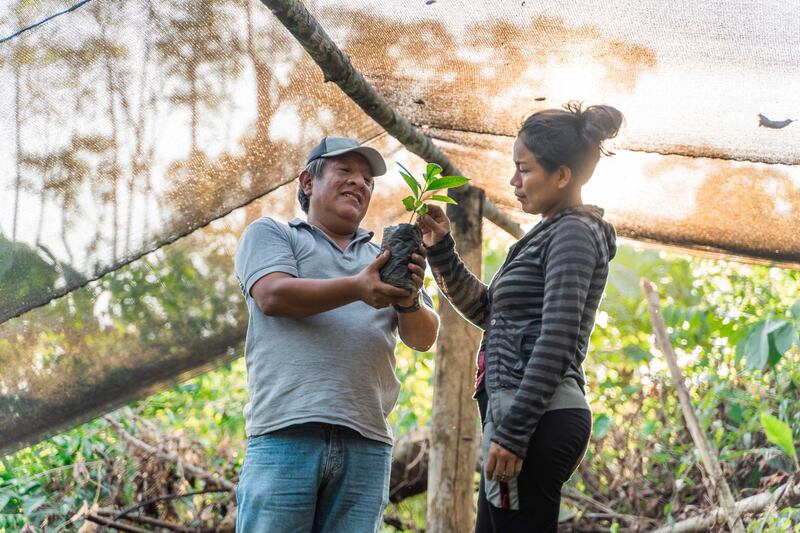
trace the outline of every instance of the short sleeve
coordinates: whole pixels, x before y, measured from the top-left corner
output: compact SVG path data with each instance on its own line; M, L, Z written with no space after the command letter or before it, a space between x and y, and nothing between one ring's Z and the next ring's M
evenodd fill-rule
M254 222L247 227L239 241L235 259L235 271L243 293L248 296L252 287L258 280L267 275L276 272L282 272L296 277L298 273L296 260L291 243L288 229L271 218L265 217Z

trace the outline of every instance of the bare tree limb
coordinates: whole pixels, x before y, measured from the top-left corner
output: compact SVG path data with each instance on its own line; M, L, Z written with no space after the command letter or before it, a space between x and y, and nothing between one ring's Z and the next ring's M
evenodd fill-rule
M128 525L95 515L95 514L90 513L86 515L86 520L97 524L128 533L151 533L150 531Z
M213 493L230 492L228 489L205 489L181 494L171 494L153 498L126 508L113 514L113 519L117 520L125 517L129 514L139 509L149 505L163 501L168 501L197 495ZM102 515L105 511L98 513Z
M229 491L233 491L236 485L216 473L210 472L189 463L184 462L175 454L163 451L135 437L126 431L121 424L109 416L105 416L104 418L117 432L125 441L134 446L143 450L148 453L168 462L176 463L186 471L197 477L205 480Z
M788 507L800 497L800 485L794 483L790 481L771 492L760 493L735 502L736 511L739 515L749 513L759 513L780 501L780 508ZM657 529L652 533L690 533L702 531L707 531L715 525L726 519L726 511L721 508L717 508L706 514L680 521L672 525Z
M149 517L140 515L136 515L134 516L125 516L124 520L155 526L177 532L182 533L191 533L196 530L178 524ZM115 522L119 520L119 517L115 517L113 511L109 510L98 510L96 515L103 517L108 518Z
M412 124L397 112L385 98L377 92L374 88L351 63L349 58L338 47L300 1L293 0L261 0L305 49L322 70L326 81L333 81L367 114L410 151L428 162L434 162L442 166L445 174L462 175L461 171L436 147L428 136L424 135ZM516 238L520 238L524 233L519 225L498 209L496 205L483 198L483 213L486 218Z
M646 517L629 515L616 512L610 507L602 503L570 486L564 486L562 490L562 496L566 499L570 500L577 504L582 504L591 506L600 511L608 518L613 518L627 523L631 525L645 523L655 524L656 520Z
M719 499L721 506L725 511L724 516L731 531L735 533L744 533L745 529L735 505L732 493L725 479L715 451L712 445L707 439L702 429L687 389L684 383L683 376L671 345L661 313L661 306L659 300L659 295L654 284L648 280L642 279L641 286L646 296L651 321L658 346L666 359L679 399L684 418L693 440L708 471L712 490Z

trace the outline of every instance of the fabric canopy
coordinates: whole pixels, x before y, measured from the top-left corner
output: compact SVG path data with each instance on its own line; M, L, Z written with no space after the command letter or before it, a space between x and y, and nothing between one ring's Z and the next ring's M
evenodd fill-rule
M0 45L0 367L0 449L14 449L235 354L243 334L243 309L229 262L239 231L262 208L239 208L266 194L266 213L289 219L297 213L291 187L310 148L326 134L353 136L382 150L391 172L380 180L367 225L380 237L382 227L402 219L403 184L393 162L422 166L334 86L262 4L250 0L183 1L160 4L144 0L94 0ZM688 2L568 2L324 1L306 5L352 62L390 103L431 137L492 201L525 226L536 221L519 210L510 186L512 144L521 120L529 113L573 100L614 105L627 116L626 128L609 146L617 155L601 161L583 199L602 206L623 237L700 253L794 267L800 262L800 124L785 122L800 113L800 21L792 5L777 0ZM33 3L15 0L0 7L0 35L8 35L71 5L59 0Z

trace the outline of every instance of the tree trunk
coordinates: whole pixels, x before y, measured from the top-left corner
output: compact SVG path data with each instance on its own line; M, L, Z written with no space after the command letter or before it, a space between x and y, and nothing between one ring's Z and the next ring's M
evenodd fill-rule
M120 177L119 158L118 154L119 146L118 121L116 114L114 74L110 50L106 50L104 57L105 80L108 99L108 115L111 125L112 142L111 165L111 177L112 245L112 262L116 262L120 252L119 233L119 199L118 182ZM102 19L100 7L96 7L94 15L101 32L101 40L107 48L111 45L107 35L105 23Z
M198 120L197 116L198 98L196 85L197 83L197 70L194 62L190 62L189 73L191 91L190 94L191 118L191 144L190 159L193 159L195 155L197 142L197 126Z
M21 182L21 137L20 128L21 124L20 109L21 102L20 81L20 76L19 59L14 57L15 104L15 131L16 151L15 155L16 163L16 171L13 215L11 241L16 241L17 228Z
M446 300L442 299L440 303L441 332L437 344L428 483L427 533L467 532L473 529L474 476L479 434L476 405L473 399L474 357L480 338L480 332L465 321ZM480 277L482 262L482 214L483 192L475 187L465 191L455 190L449 193L459 201L459 206L448 206L448 214L451 218L453 235L458 245L459 255L474 274Z
M256 134L256 146L264 146L269 138L269 129L270 119L274 111L270 94L270 87L272 80L272 70L267 63L260 58L256 49L254 42L255 29L252 14L252 4L249 0L245 2L247 26L246 44L247 54L253 65L255 74L257 106L257 114L255 130Z

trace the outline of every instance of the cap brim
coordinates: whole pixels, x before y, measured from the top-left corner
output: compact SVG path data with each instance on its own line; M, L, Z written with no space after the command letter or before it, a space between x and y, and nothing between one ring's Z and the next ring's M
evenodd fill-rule
M374 176L379 176L384 175L387 171L386 163L381 155L376 149L366 146L357 146L338 150L327 153L319 157L326 158L333 157L349 153L357 153L366 158Z

